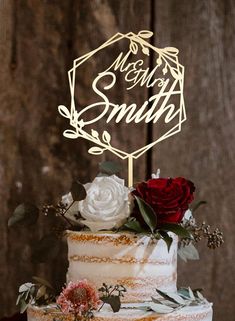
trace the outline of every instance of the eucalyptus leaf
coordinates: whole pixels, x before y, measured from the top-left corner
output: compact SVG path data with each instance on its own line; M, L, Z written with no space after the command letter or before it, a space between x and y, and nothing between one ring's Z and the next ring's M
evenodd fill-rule
M17 206L12 215L9 219L8 222L8 227L11 227L15 225L31 226L31 225L35 224L38 218L39 214L39 209L34 205L30 203L24 203Z
M135 198L141 214L146 224L147 224L151 231L153 233L157 226L157 219L154 211L145 201L140 198L136 196L135 197Z
M48 234L43 237L32 246L32 260L33 262L42 263L50 260L55 258L59 253L59 243L57 238L56 236L52 234Z
M72 184L71 188L71 192L73 200L74 201L80 201L85 199L87 194L86 195L86 190L84 186L78 181L73 181Z
M29 282L22 284L19 288L19 293L26 292L24 291L29 291L32 286L34 286L34 284Z
M171 301L162 299L161 297L161 299L152 297L152 300L154 303L161 304L169 306L173 308L176 308L180 305L177 303L175 303Z
M192 291L191 288L181 288L176 292L164 292L158 289L156 289L157 292L160 296L160 298L153 298L152 296L152 303L157 305L151 307L155 312L161 313L158 309L162 306L162 310L167 312L164 313L168 313L166 307L167 307L173 311L178 310L186 306L194 306L202 304L205 300L205 299L200 292L200 290L198 289Z
M157 293L165 299L171 302L179 304L184 304L184 300L176 293L172 293L168 292L167 293L162 291L158 289L156 289Z
M189 297L193 300L195 300L195 297L193 292L189 286L188 289Z
M167 232L169 231L174 233L182 238L194 239L191 233L185 228L179 224L173 223L165 223L161 225L161 230L167 231Z
M190 299L190 297L189 293L188 288L183 287L179 289L178 289L177 293L182 297L185 299Z
M204 299L205 301L205 299L201 292L200 291L196 291L196 294L199 299L203 301Z
M119 311L121 306L120 298L121 297L112 295L108 297L101 297L101 300L105 303L109 304L111 307L113 311L113 312L117 312Z
M118 173L122 170L122 166L117 162L109 161L103 161L105 162L101 162L99 165L100 172L108 175L113 175Z
M181 245L178 249L178 254L180 258L186 262L189 260L197 260L199 259L199 255L198 251L193 244L188 244L190 245L184 245L186 246Z
M16 301L16 305L19 305L19 303L22 298L24 293L20 293L22 294L19 294Z
M170 248L173 241L173 238L169 236L167 232L162 230L159 230L159 234L160 234L162 238L165 242L167 246L168 252L170 251Z
M157 313L161 314L165 314L170 313L174 311L174 308L170 307L166 305L156 303L152 302L150 302L149 305L151 309L152 310Z

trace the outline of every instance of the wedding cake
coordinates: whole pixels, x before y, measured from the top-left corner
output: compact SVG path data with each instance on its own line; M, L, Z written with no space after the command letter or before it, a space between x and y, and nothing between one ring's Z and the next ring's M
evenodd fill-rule
M65 235L67 240L69 265L67 273L67 283L59 295L54 293L50 284L40 278L36 278L36 283L26 283L20 287L18 303L23 303L23 310L27 308L28 321L51 321L80 320L109 321L113 320L127 321L131 320L186 321L196 320L201 321L212 321L212 304L207 301L199 290L194 291L189 288L177 288L177 255L180 249L182 257L184 249L192 247L199 230L192 215L189 205L194 197L194 186L192 182L181 177L175 178L160 178L155 176L147 181L137 184L135 188L129 189L124 186L124 181L114 175L96 177L93 182L83 185L77 182L73 183L70 193L62 197L62 201L56 206L44 206L44 214L52 209L74 227L66 231ZM213 244L218 246L223 242L219 235Z

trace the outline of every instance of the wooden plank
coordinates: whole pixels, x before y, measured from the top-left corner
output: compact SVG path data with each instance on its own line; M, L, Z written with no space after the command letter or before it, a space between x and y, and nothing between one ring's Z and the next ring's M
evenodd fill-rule
M146 1L144 8L141 1L132 0L127 3L116 1L53 1L27 0L15 1L4 1L5 8L1 8L0 31L2 26L6 27L8 36L0 47L0 52L3 71L0 76L1 128L1 158L0 171L2 175L1 180L0 196L2 221L1 232L2 239L0 261L5 263L0 268L0 281L4 286L4 291L0 294L1 306L0 317L16 311L15 303L18 285L30 279L32 275L38 275L54 281L56 286L61 286L65 280L65 275L67 262L65 245L61 246L59 257L48 264L35 265L29 262L30 250L30 244L46 233L50 232L53 225L53 219L40 218L40 223L36 229L20 230L15 231L6 229L7 220L12 210L19 202L29 200L40 205L45 202L55 202L57 197L67 192L74 176L84 182L93 178L97 172L97 163L102 160L87 154L87 143L83 141L72 141L62 137L62 132L67 126L66 120L58 115L57 108L59 104L68 105L70 100L67 76L67 71L70 67L73 59L99 45L110 36L119 31L127 32L131 31L135 32L146 28L149 24L150 1ZM145 130L143 127L140 133L132 132L124 137L123 132L116 139L118 143L122 143L126 146L134 142L140 137L145 139ZM144 98L137 95L128 98L120 82L120 102L131 100L140 101ZM136 177L144 177L145 165L143 159L136 166ZM81 97L85 97L86 81L85 77L79 82ZM141 21L135 18L141 10ZM128 130L125 126L121 130Z
M214 304L215 315L213 321L224 319L233 321L235 310L230 298L235 294L234 278L231 276L235 274L234 259L234 217L233 212L235 201L233 194L234 168L234 143L235 139L234 130L234 107L235 99L232 93L235 84L234 67L235 48L233 38L235 26L235 7L233 1L178 1L156 1L155 20L156 44L163 46L176 46L180 51L180 57L182 64L186 66L185 75L185 97L188 120L183 124L181 133L161 143L154 153L154 162L155 168L161 167L162 176L182 176L190 178L197 187L196 200L207 200L209 204L197 213L199 222L205 220L213 227L219 226L224 232L226 241L223 247L214 252L206 249L205 243L199 246L201 261L184 264L179 261L179 285L191 285L195 287L203 287L207 296ZM159 130L157 126L154 130L156 135Z

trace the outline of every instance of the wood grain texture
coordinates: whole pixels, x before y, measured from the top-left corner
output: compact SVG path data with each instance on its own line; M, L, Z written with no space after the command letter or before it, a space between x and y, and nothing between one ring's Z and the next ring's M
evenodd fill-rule
M149 24L150 1L145 1L145 6L141 10L141 21L137 18L140 14L141 1L130 0L126 5L123 1L48 1L34 0L6 1L0 0L0 54L2 69L0 77L0 105L1 121L0 133L1 137L0 164L1 237L2 241L0 253L0 284L4 285L4 291L0 295L1 306L0 316L12 314L16 310L15 303L18 286L36 274L52 281L56 286L61 287L65 279L67 263L67 252L64 244L61 245L59 256L48 263L38 265L30 263L30 244L35 242L53 227L53 220L41 218L37 228L28 230L7 230L7 221L11 212L19 202L30 200L40 205L46 202L56 202L59 196L68 191L73 178L77 178L84 183L95 177L98 170L97 164L102 159L87 154L88 144L84 141L74 141L63 138L62 133L67 127L66 120L59 116L57 109L58 104L68 105L70 101L67 73L72 64L73 59L99 45L110 36L118 31L128 32L148 28ZM79 83L81 96L86 97L86 73ZM125 142L121 134L118 142L126 144L135 142L136 137L130 134ZM136 175L144 176L145 165L143 162L136 166ZM125 98L122 83L120 85L119 98L121 103ZM139 95L131 98L138 102ZM142 138L146 137L142 129Z
M235 159L234 146L235 141L234 126L235 117L234 108L235 100L233 89L235 84L234 67L235 45L234 40L235 22L235 7L233 1L185 1L155 1L155 31L157 43L163 46L174 46L180 49L180 59L185 68L185 88L184 93L188 120L183 124L181 133L161 143L154 153L153 163L156 168L160 167L164 176L182 176L187 177L193 181L197 187L196 194L197 200L207 200L209 204L197 212L199 222L205 220L213 227L219 226L225 234L225 245L216 251L208 250L205 244L200 244L199 248L201 260L197 262L191 262L186 264L179 262L178 274L179 278L179 285L191 285L195 287L203 287L207 296L214 304L214 320L234 320L235 307L231 300L235 293L234 275L235 271L234 262L234 228L235 224L234 213L235 204L233 183L235 175L234 163ZM155 133L159 130L156 126Z
M15 312L15 301L18 285L36 275L44 276L59 286L64 282L67 261L65 245L61 244L60 255L49 263L37 265L29 263L30 245L53 226L53 221L41 218L38 228L27 231L6 229L7 220L14 207L25 199L39 203L56 201L57 197L68 191L73 177L79 178L84 183L96 175L98 161L114 158L108 154L98 158L87 154L88 144L84 141L71 141L62 137L63 130L67 128L66 120L58 115L57 106L64 103L67 107L70 102L67 71L71 67L73 59L96 47L117 31L126 32L150 28L152 16L155 32L155 46L174 46L180 49L180 59L186 67L185 84L185 97L188 119L183 125L182 132L161 143L152 153L153 169L161 168L163 176L185 176L194 181L197 187L197 199L207 199L208 205L198 212L199 218L223 229L226 242L223 248L213 252L200 245L201 261L186 264L179 263L179 284L205 288L205 293L214 304L215 314L214 321L224 320L233 321L235 312L230 298L234 295L234 219L233 210L235 206L233 194L234 166L234 97L233 90L235 86L234 59L235 6L233 0L198 0L147 0L94 0L90 1L76 0L61 1L51 0L0 0L0 55L1 63L0 86L0 191L1 211L0 284L4 285L4 292L0 293L0 316ZM115 137L116 142L127 146L146 139L146 129L144 125L139 131L133 129L125 136ZM82 73L78 83L78 104L88 104L87 81L91 75ZM140 102L144 99L137 93L132 96L127 95L121 82L117 97L122 102ZM136 180L145 178L146 167L143 156L135 166ZM122 131L129 130L123 125Z

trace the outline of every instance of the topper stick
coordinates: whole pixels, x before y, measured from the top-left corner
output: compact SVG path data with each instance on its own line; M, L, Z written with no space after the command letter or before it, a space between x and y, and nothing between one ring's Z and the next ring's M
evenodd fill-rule
M128 185L129 189L131 187L133 187L133 157L134 156L130 155L128 157Z

